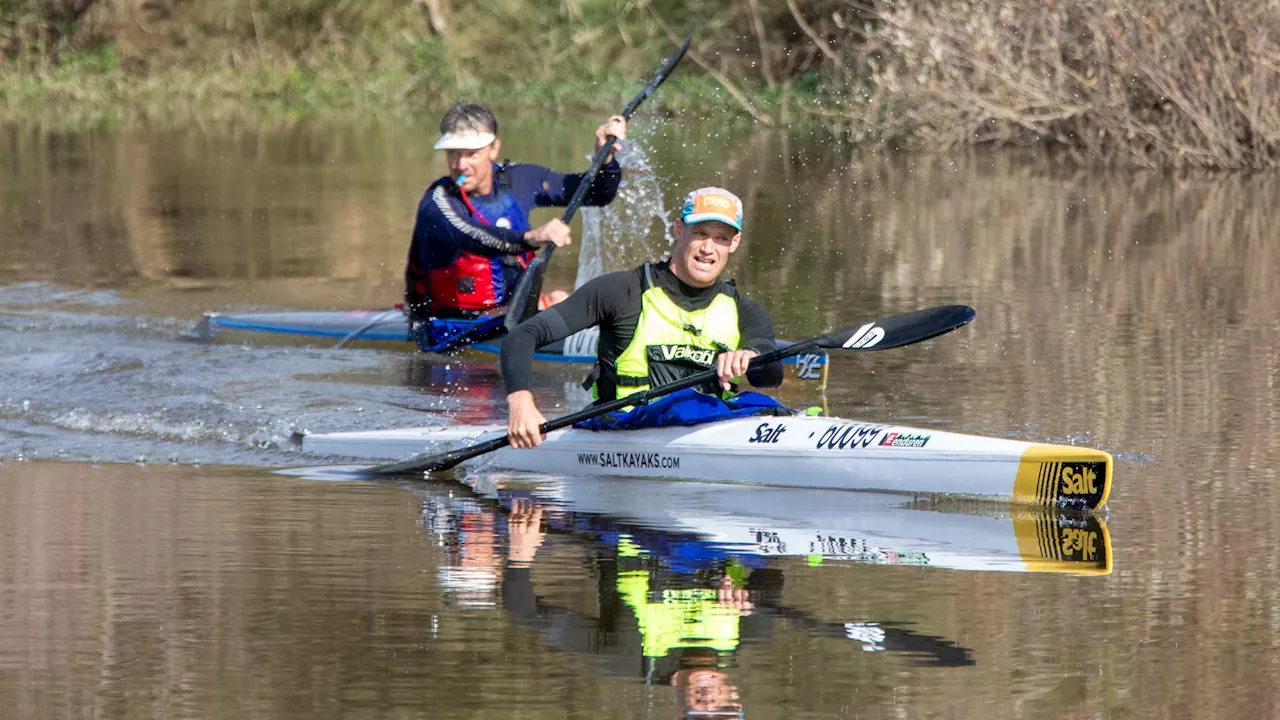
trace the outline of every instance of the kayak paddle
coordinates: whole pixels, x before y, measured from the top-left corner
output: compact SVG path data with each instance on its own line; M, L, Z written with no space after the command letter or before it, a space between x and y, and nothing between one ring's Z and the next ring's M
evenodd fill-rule
M547 244L545 250L531 262L520 277L513 290L505 319L505 328L510 331L537 312L547 264L555 249L554 244ZM596 176L611 152L616 138L609 135L587 170L583 175L561 218L564 223L568 224L584 199ZM681 60L693 40L691 34L673 55L667 58L656 76L618 113L628 121L639 105L663 83Z
M752 358L748 366L754 368L819 347L827 349L872 350L891 349L924 341L966 325L975 317L975 309L964 305L949 305L888 316L857 326L848 327L820 336L797 342L772 352ZM468 447L435 453L424 453L403 461L355 470L356 475L394 475L446 470L472 458L503 448L510 444L510 435L504 435ZM543 434L630 406L643 404L660 397L715 380L718 371L709 369L676 381L623 397L590 406L580 411L544 422L539 429Z

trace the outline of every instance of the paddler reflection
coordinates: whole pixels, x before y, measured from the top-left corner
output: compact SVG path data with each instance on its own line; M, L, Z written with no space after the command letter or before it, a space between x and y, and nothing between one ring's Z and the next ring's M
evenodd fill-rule
M742 717L744 700L732 677L741 643L767 639L778 620L863 651L907 653L922 664L938 666L972 666L971 651L946 640L875 622L832 622L819 620L782 603L783 572L756 555L737 556L691 535L628 526L605 516L570 512L518 491L498 490L496 503L471 500L465 504L424 503L424 509L444 510L485 508L493 516L490 522L469 524L506 532L506 552L494 552L502 539L480 533L457 533L456 567L471 569L480 557L492 563L485 578L499 577L502 608L515 622L536 632L545 646L595 656L606 673L639 676L649 685L671 687L679 717ZM549 532L589 543L597 588L595 614L558 606L536 592L531 571ZM469 541L486 545L473 554L465 546ZM460 594L463 586L445 586L445 593ZM428 522L428 527L451 527L453 522Z
M443 497L424 500L422 510L428 532L435 540L436 545L444 550L445 560L437 569L437 577L440 583L446 607L454 609L496 608L501 576L502 555L499 546L502 535L498 529L502 517L478 500L468 497Z
M428 356L411 356L406 366L404 386L424 389L426 396L438 407L415 407L426 412L438 412L454 424L483 424L491 421L505 401L505 393L496 387L493 381L497 374L496 366L486 363L465 362L453 357L446 361Z

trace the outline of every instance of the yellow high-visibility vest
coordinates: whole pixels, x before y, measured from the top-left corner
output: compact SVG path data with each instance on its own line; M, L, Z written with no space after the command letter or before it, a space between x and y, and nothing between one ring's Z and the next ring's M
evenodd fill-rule
M715 366L715 356L722 352L739 349L740 339L737 303L732 296L722 291L703 310L687 311L675 304L663 289L654 284L650 263L643 265L642 286L642 307L633 338L616 360L616 390L618 398L647 390L652 386L667 383ZM597 386L593 386L593 395L598 398Z

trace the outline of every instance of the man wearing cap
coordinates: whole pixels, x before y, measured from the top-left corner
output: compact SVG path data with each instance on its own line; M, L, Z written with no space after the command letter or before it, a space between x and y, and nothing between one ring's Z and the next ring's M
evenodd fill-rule
M535 250L549 243L561 248L571 242L569 226L557 218L532 229L527 216L533 207L566 206L582 178L581 174L561 174L533 164L497 164L501 148L496 119L488 109L476 103L459 101L448 109L440 122L441 137L434 147L445 151L450 174L431 184L420 201L406 269L406 305L413 320L435 317L474 317L506 304L511 289ZM600 206L609 203L616 195L622 170L611 154L584 198L584 205ZM610 134L620 141L626 137L626 120L617 115L596 130L597 152Z
M590 281L561 302L520 325L502 342L501 369L508 396L510 444L518 449L537 446L543 438L537 428L545 419L533 401L529 386L534 349L592 326L600 326L596 364L591 380L593 395L600 400L613 400L711 368L718 370L720 388L730 389L732 380L746 372L751 357L776 350L772 320L766 310L720 278L731 255L741 242L742 202L728 190L709 186L688 194L671 230L677 241L669 261L644 264L633 270L604 274ZM781 364L771 363L746 374L754 387L774 387L782 382Z

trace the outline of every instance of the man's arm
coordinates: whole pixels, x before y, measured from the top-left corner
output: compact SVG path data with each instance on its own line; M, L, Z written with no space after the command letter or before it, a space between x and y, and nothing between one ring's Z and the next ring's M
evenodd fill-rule
M441 266L452 261L452 257L444 258L426 257L436 248L443 246L456 251L465 251L487 257L514 255L535 250L538 246L526 241L524 231L488 225L471 216L461 199L448 192L444 183L437 183L427 191L420 203L414 228L413 243L418 252L415 264L420 268Z
M613 201L617 194L622 175L620 166L615 159L601 168L583 199L583 206L604 206ZM546 195L538 198L538 205L566 206L581 182L584 174L564 174L551 172L549 177L542 187L550 188Z
M758 354L766 354L777 349L772 320L769 314L761 305L739 293L737 297L739 322L739 333L742 340L741 349L754 351ZM775 387L781 385L783 378L783 370L780 362L773 362L747 372L747 379L753 387Z
M605 274L589 282L566 299L518 326L503 341L500 359L500 366L508 396L508 431L512 447L517 449L535 447L543 440L539 428L546 419L537 408L529 389L533 354L537 348L602 322L616 314L619 303L625 301L631 281L635 280L635 273L621 272Z
M500 368L507 394L529 390L533 355L536 349L603 322L609 318L618 301L624 295L628 271L604 274L588 282L563 301L537 314L517 327L503 340L500 358Z
M545 171L546 175L537 178L535 200L537 206L566 206L578 189L585 174L562 174L539 168ZM616 196L621 178L621 169L612 151L620 150L622 144L615 142L607 159L584 196L583 204L589 206L603 206L611 202ZM603 147L609 136L613 136L617 142L625 139L627 131L627 119L617 114L596 129L595 155Z

